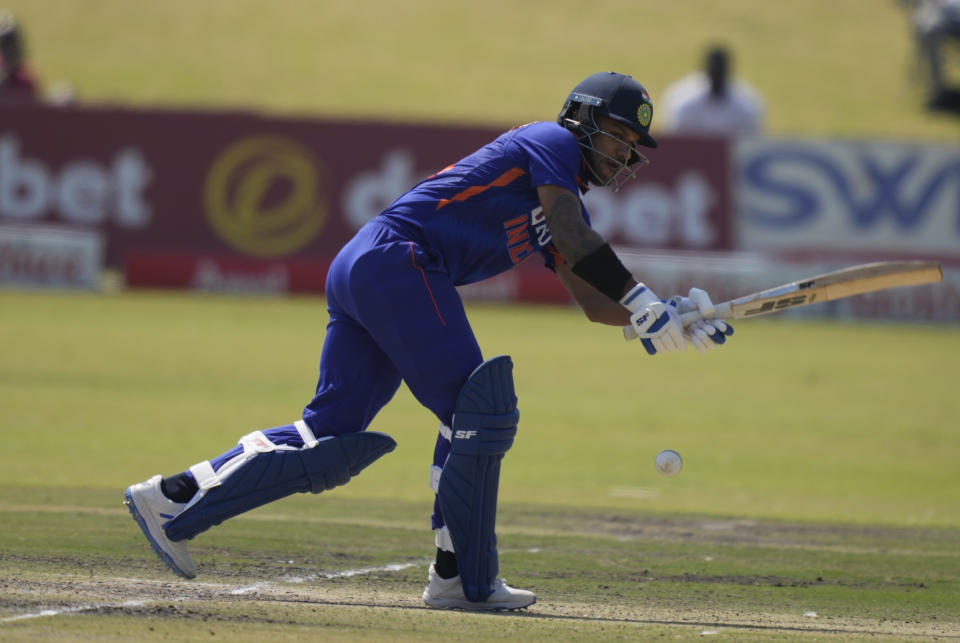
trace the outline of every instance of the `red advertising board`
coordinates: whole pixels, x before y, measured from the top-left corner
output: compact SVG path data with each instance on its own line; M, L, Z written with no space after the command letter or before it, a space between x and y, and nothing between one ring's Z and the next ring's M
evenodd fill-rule
M105 264L126 270L129 284L196 287L196 283L217 284L285 283L284 291L316 291L329 260L355 230L420 179L457 160L500 134L496 129L320 119L277 118L237 112L194 112L85 107L9 107L0 109L0 224L58 226L99 232L105 240ZM728 248L731 240L728 152L723 141L664 140L637 181L623 191L591 190L586 200L595 226L616 244L711 250ZM278 265L288 271L285 282L269 271ZM301 276L312 266L318 278Z

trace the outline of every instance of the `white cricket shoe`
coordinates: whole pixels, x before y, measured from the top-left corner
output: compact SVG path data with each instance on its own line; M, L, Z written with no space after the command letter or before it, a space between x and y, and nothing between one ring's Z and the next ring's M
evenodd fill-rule
M428 575L428 583L423 593L423 600L428 606L436 608L459 609L481 611L514 610L528 607L536 602L536 596L530 591L510 587L501 579L496 579L494 586L494 592L483 602L471 602L465 597L459 575L448 579L443 579L436 573L435 566L431 562Z
M177 575L189 579L196 578L196 567L187 549L186 541L176 542L169 540L162 526L181 512L185 504L172 501L162 494L160 483L162 475L156 475L147 481L127 487L124 496L126 505L155 552L166 566Z

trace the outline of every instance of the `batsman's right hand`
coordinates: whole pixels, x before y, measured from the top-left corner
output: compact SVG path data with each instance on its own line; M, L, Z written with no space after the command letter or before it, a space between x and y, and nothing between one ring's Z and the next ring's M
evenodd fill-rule
M632 314L630 318L630 323L648 354L654 355L660 352L670 352L683 350L685 346L684 328L676 308L668 303L662 302L658 300L649 304L644 308Z
M643 346L651 356L661 352L681 351L685 346L684 329L675 305L662 301L642 283L637 283L619 302L631 312L629 329L641 340Z

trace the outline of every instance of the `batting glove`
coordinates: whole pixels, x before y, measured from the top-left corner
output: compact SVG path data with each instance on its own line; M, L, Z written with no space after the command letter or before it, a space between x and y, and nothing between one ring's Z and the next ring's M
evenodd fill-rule
M654 355L660 352L670 352L682 350L685 346L685 334L677 307L660 299L642 283L636 285L619 302L631 311L630 323L648 354Z
M680 315L697 310L703 318L690 324L685 330L685 338L702 354L707 352L725 343L728 337L734 334L734 328L722 320L714 318L716 312L715 307L708 293L702 289L691 288L687 297L675 296L668 302L675 307Z

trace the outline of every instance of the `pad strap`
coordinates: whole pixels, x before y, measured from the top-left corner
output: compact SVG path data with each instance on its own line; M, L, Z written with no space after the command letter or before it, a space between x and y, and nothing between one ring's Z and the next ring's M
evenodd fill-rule
M451 428L445 424L441 423L439 427L439 433L449 442L451 442L453 438L453 433Z
M294 422L294 426L303 440L304 444L304 448L315 448L319 443L312 431L302 419Z
M449 552L455 552L453 541L448 528L446 527L442 527L435 530L435 544L437 548Z
M430 469L430 486L432 490L436 493L439 489L440 480L442 473L443 469L436 465L432 465Z
M239 440L239 444L243 447L244 455L252 452L259 453L268 453L276 450L276 446L263 432L258 430L245 435Z
M202 490L207 490L219 486L222 482L209 461L204 461L189 467L189 471L193 476L198 486Z
M441 422L439 429L438 445L434 453L434 461L430 468L430 487L436 493L439 488L439 483L443 467L449 454L450 448L450 444L453 439L453 432L451 428L445 424ZM441 439L445 440L445 444L440 442Z

